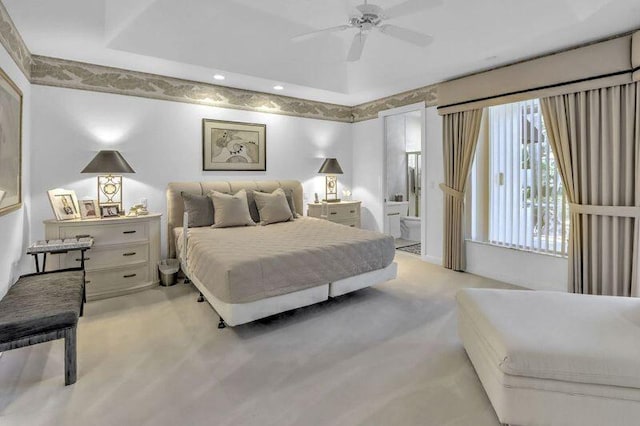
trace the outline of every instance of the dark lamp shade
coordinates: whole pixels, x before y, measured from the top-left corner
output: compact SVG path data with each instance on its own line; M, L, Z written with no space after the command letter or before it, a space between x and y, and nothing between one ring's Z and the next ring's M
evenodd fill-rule
M88 165L83 169L81 173L118 173L116 174L125 173L136 173L119 152L114 150L103 150L98 152Z
M343 174L343 171L340 166L336 158L326 158L323 163L318 173L327 174Z

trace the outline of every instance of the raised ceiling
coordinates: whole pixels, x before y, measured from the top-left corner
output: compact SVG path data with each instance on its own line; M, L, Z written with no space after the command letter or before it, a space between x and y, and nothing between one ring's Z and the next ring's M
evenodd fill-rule
M362 1L348 0L2 0L32 53L214 83L213 73L226 75L225 85L273 93L274 84L283 84L285 95L349 105L354 105L475 71L596 40L640 27L640 0L429 0L436 5L414 14L394 19L392 23L432 35L435 42L423 49L374 32L370 35L360 62L350 63L345 60L354 30L319 36L303 42L292 42L291 38L302 33L345 23ZM385 8L399 4L405 0L375 0L371 2Z

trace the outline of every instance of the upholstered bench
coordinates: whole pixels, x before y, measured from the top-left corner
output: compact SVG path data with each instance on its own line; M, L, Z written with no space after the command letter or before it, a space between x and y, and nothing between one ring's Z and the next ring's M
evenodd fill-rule
M0 303L0 352L61 338L65 338L65 385L73 384L76 380L76 330L78 319L82 312L84 288L84 273L81 269L68 270L22 276L9 290Z
M510 290L466 289L457 293L458 317L458 331L468 355L501 422L512 425L640 425L640 299L617 297L579 295L565 293Z

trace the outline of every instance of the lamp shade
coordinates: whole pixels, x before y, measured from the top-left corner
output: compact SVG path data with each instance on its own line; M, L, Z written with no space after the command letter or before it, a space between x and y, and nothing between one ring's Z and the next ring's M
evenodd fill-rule
M114 150L103 150L98 152L88 165L83 169L81 173L136 173L120 153Z
M326 158L323 163L318 173L327 174L343 174L343 171L340 166L336 158Z

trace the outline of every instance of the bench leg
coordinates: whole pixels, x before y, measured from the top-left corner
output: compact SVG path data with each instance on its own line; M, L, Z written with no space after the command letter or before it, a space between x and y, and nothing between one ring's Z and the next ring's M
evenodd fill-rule
M76 348L76 327L72 327L74 328L67 329L65 333L65 385L70 385L76 382L77 371Z

